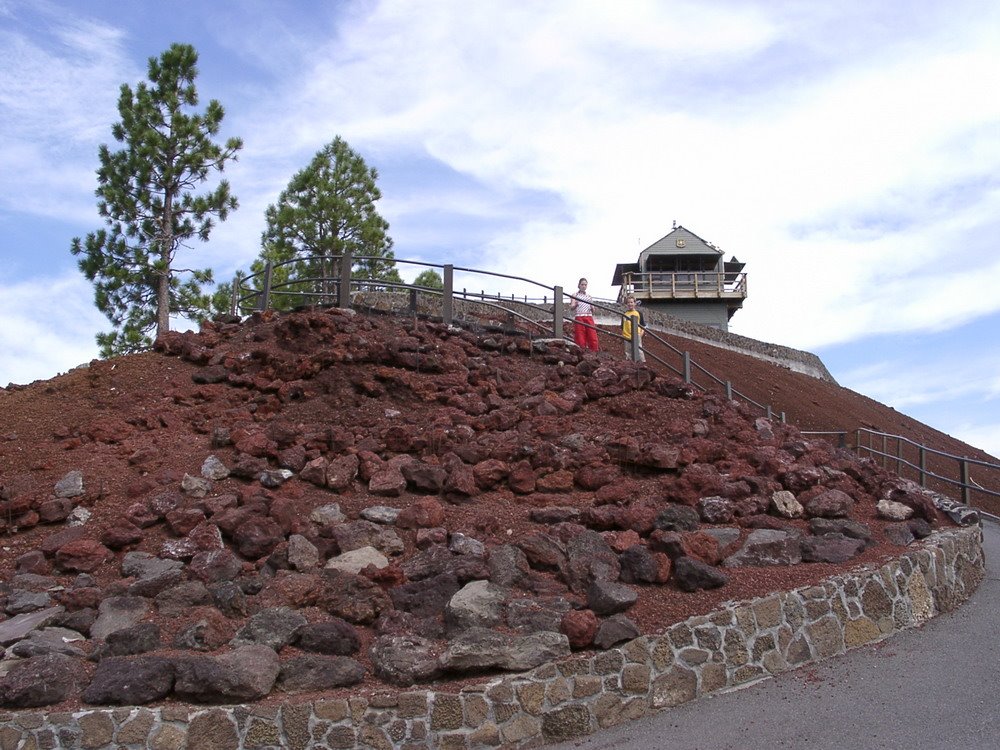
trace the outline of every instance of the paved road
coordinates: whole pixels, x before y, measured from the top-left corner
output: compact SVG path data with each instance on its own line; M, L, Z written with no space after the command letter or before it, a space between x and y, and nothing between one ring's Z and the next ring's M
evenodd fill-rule
M772 750L784 749L835 750L1000 750L1000 525L985 521L986 578L975 595L955 612L929 620L922 628L905 631L875 645L854 650L845 655L739 690L703 699L580 740L551 746L553 750Z

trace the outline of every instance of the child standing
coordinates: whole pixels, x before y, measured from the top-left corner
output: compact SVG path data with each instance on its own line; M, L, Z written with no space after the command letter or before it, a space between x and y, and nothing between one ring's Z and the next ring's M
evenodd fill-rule
M586 292L588 284L587 278L581 278L578 283L578 290L576 294L571 296L570 308L574 311L574 341L582 349L587 349L595 351L599 351L598 337L593 316L592 298Z
M626 310L623 314L622 323L622 335L625 340L625 355L626 359L638 362L645 362L645 354L641 347L644 325L644 319L642 314L636 307L635 297L630 295L626 299ZM633 332L637 338L634 349L632 340Z

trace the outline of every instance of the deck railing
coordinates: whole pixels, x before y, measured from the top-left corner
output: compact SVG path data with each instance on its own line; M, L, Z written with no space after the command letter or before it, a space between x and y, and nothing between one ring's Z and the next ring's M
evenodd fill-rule
M622 284L618 301L623 301L626 295L633 294L639 297L653 299L745 299L747 295L747 276L746 272L734 273L712 272L626 272L622 274Z

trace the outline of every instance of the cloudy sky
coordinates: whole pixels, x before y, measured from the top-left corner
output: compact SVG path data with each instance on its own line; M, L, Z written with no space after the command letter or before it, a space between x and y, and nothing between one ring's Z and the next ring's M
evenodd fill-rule
M818 353L840 382L1000 456L1000 95L1000 5L993 0L843 0L621 0L617 2L497 0L375 0L316 3L269 0L198 2L0 0L0 384L48 378L96 356L95 332L108 329L69 250L70 240L101 227L94 195L98 145L111 142L119 84L144 80L147 62L174 42L192 43L199 52L199 93L227 108L222 137L240 135L246 146L226 174L242 207L184 259L191 267L210 266L223 281L248 266L258 252L264 209L319 149L339 134L380 173L381 213L389 222L397 257L486 268L571 287L585 274L595 295L612 297L611 272L669 231L675 221L747 263L750 298L731 323L733 332Z

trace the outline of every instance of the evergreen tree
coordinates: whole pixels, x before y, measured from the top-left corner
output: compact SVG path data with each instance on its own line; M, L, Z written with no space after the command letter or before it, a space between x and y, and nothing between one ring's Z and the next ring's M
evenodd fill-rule
M276 203L267 207L265 215L267 226L262 236L263 251L251 269L255 273L262 270L265 262L297 261L275 270L272 287L283 285L284 290L330 295L335 287L334 280L320 286L310 280L296 283L296 279L337 278L339 274L335 258L349 252L352 257L375 256L374 260L356 261L352 267L352 277L402 282L393 262L392 241L388 234L388 224L378 213L374 205L382 196L376 185L377 170L368 167L360 156L339 136L318 152L307 167L294 175ZM301 303L301 299L281 306L290 306Z
M243 141L231 137L222 146L212 140L218 133L225 113L220 103L212 99L202 113L191 111L199 102L195 86L197 53L191 45L175 44L148 63L149 85L141 81L134 91L123 83L118 104L121 120L112 126L112 135L122 148L113 152L106 144L99 147L98 208L108 227L73 240L71 248L85 277L95 284L95 305L113 324L114 331L96 335L103 357L132 352L151 346L151 330L158 336L169 330L171 312L200 317L208 311L211 298L202 292L201 285L212 282L211 270L176 268L177 251L194 238L207 242L215 220L224 220L238 205L225 179L206 194L195 195L192 191L237 155Z
M444 284L443 279L439 272L433 269L426 269L415 277L413 284L416 286L434 289L444 289Z

